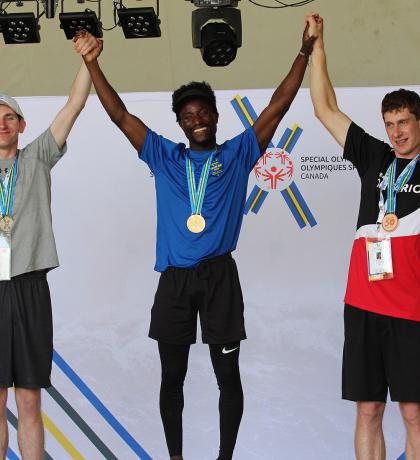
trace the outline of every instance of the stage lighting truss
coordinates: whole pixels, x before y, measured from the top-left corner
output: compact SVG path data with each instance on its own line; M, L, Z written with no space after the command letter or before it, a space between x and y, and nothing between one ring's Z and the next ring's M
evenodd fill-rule
M85 4L88 0L61 0L61 11L59 15L60 27L64 32L67 39L72 39L78 31L84 29L99 38L103 36L103 30L111 30L119 26L122 28L125 38L161 37L159 13L159 0L156 0L156 13L154 7L134 8L128 8L124 5L122 0L90 0L97 8L97 12L87 9L77 12L64 12L64 1L67 7L70 3ZM0 1L0 32L3 32L5 43L9 44L28 43L40 43L39 20L44 14L46 18L53 18L60 0L34 0ZM102 26L101 19L101 5L112 6L114 14L114 25L107 29ZM19 8L29 3L36 4L37 11L36 16L32 13L6 13L12 3ZM39 13L42 5L43 12Z
M231 7L235 7L239 4L238 3L239 0L187 0L194 4L194 6L199 7L224 7L228 6Z
M192 35L193 47L200 49L204 62L209 66L227 66L236 58L237 50L242 44L242 38L241 15L240 10L229 6L215 7L199 8L193 11L192 16Z

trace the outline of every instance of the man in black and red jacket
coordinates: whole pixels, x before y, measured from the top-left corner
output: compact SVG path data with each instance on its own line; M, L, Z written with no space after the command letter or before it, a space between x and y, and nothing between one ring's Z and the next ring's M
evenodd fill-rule
M310 25L309 33L318 37L314 45L311 70L311 94L316 116L344 149L343 157L354 165L361 179L361 194L357 228L351 256L345 302L345 340L343 358L342 398L357 402L357 415L355 441L356 459L361 460L385 460L385 445L382 427L382 422L388 390L392 401L398 401L407 432L406 459L420 459L420 165L420 97L416 92L403 89L386 94L382 102L382 117L391 146L369 135L338 108L334 91L328 75L323 40L323 19L311 14L308 18Z

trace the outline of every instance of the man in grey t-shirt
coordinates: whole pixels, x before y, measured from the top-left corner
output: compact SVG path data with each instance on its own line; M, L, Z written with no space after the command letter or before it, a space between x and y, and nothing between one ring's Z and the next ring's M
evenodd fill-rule
M18 430L18 442L23 459L40 460L44 458L44 432L41 414L41 389L50 386L50 376L52 364L52 322L50 294L46 278L47 271L59 265L52 227L51 210L51 169L66 151L66 139L76 119L85 105L91 86L91 80L87 68L83 64L73 84L68 101L59 112L48 129L26 147L18 150L18 137L25 130L26 122L17 101L7 95L0 95L0 176L1 182L0 205L0 460L5 460L8 446L8 435L6 411L8 388L14 386L19 419Z

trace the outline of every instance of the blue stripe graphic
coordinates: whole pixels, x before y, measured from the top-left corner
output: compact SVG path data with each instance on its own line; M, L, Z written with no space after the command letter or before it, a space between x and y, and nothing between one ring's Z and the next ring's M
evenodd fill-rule
M292 213L295 218L296 221L301 229L305 227L305 223L296 208L287 191L282 189L281 193Z
M252 126L247 118L236 100L237 99L232 99L231 104L236 112L244 127L247 129L251 126ZM249 102L247 98L241 98L241 100L244 104L245 108L248 110L249 114L253 120L254 122L257 118L257 116L255 112ZM274 148L274 145L270 139L269 145L268 143L268 148Z
M287 147L287 151L290 155L292 151L300 136L303 131L300 127L298 127L295 132L292 139Z
M290 128L286 128L286 129L283 134L278 144L278 148L283 149L285 144L287 140L290 136L291 132L292 132Z
M54 349L53 356L53 361L63 372L90 402L108 423L126 443L137 455L141 460L153 460L147 453L117 420L89 388L72 369L60 355Z
M20 460L20 459L16 454L11 448L8 448L7 453L7 458L11 460Z
M306 203L297 186L294 181L292 182L289 187L290 187L301 207L311 227L312 227L318 224L317 223L314 217Z
M245 205L244 212L245 215L249 212L251 204L252 204L256 196L256 195L260 189L257 185L255 185L247 200Z
M242 123L246 129L250 127L251 125L248 120L243 113L239 105L235 99L234 99L230 101L235 111L240 119Z
M257 214L266 198L268 196L268 192L263 190L260 195L259 199L258 200L255 204L252 210L253 214Z
M250 116L253 120L254 122L256 121L258 117L255 111L250 103L248 98L246 96L242 98L241 97L242 102L247 110Z

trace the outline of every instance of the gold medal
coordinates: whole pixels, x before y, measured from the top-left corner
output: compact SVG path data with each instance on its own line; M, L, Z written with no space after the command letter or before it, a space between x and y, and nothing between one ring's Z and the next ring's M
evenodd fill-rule
M7 215L5 216L3 216L0 220L0 231L4 233L11 233L11 230L14 222L12 217L11 217Z
M387 213L384 217L382 221L382 226L385 231L390 232L394 231L397 228L398 224L398 217L393 213Z
M206 223L205 220L202 215L198 214L192 214L187 220L187 228L193 233L201 233L205 228Z

